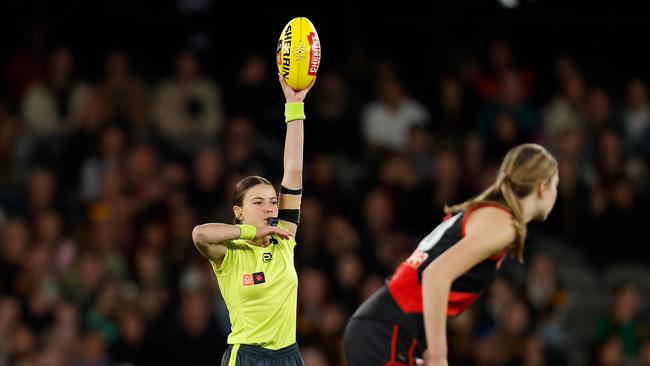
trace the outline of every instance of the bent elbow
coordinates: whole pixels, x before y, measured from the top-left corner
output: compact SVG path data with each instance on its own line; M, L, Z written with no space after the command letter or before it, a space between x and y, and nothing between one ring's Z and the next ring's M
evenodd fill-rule
M204 234L201 225L197 225L199 226L195 226L192 232L192 239L194 243L195 244L199 244L204 242Z

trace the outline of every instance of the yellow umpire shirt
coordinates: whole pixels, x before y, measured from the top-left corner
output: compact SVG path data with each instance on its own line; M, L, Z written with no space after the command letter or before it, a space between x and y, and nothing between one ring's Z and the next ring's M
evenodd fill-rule
M210 260L222 294L228 309L231 326L231 332L227 340L229 344L242 344L257 345L268 349L275 350L291 345L296 342L297 297L298 279L294 264L294 248L296 244L294 236L286 240L274 236L276 243L264 248L250 244L245 240L233 240L226 242L227 251L220 267ZM278 227L287 230L281 221Z

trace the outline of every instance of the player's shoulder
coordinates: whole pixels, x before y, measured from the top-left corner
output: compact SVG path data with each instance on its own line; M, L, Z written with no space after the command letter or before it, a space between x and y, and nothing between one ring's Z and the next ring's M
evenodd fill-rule
M484 235L493 233L503 237L509 240L514 240L516 236L516 231L512 221L512 214L508 209L502 206L490 205L486 205L484 206L480 206L473 209L466 225L466 232L469 234L475 234Z

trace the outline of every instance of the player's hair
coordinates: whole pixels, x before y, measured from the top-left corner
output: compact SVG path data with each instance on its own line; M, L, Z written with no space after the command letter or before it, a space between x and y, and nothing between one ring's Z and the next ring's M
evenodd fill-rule
M502 162L496 182L480 194L462 203L445 208L445 213L454 214L475 206L488 203L504 206L512 213L513 223L517 237L514 243L515 252L519 261L523 261L524 242L527 232L520 200L534 191L539 184L548 183L558 171L558 165L556 159L543 147L536 144L528 143L513 147L505 156Z

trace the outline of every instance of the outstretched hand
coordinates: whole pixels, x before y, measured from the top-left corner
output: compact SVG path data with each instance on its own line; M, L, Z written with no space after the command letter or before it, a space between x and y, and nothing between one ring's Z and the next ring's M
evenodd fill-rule
M284 93L287 103L296 102L303 102L308 92L312 88L316 80L316 76L312 81L307 88L302 90L298 91L293 90L286 82L282 76L282 75L278 73L278 77Z

